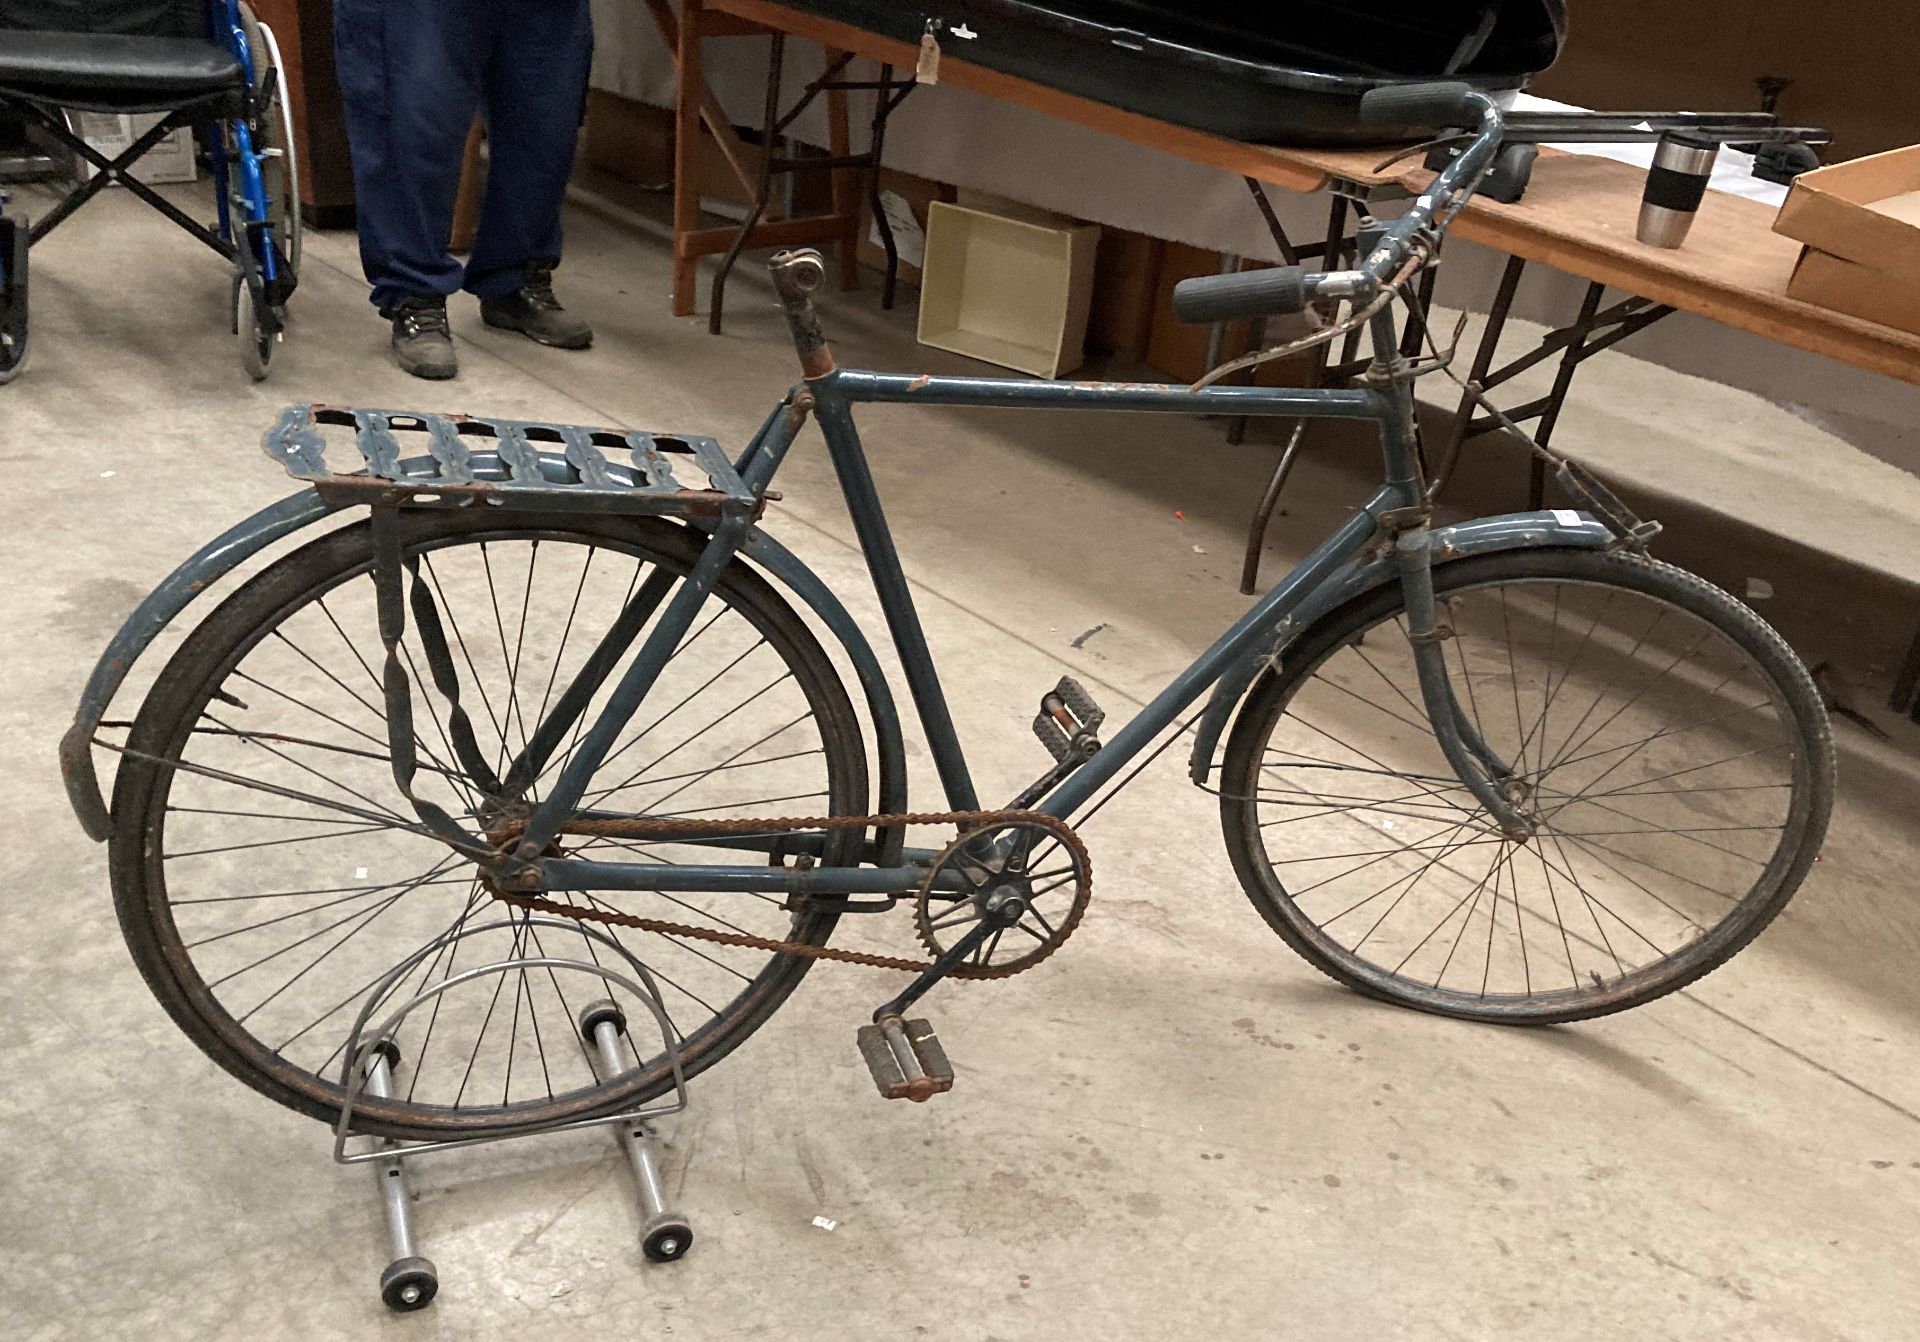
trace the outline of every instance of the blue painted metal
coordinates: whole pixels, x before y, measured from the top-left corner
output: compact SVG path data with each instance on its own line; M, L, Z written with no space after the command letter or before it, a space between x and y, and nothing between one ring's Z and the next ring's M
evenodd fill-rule
M1367 388L1318 390L1214 385L1198 390L1175 384L1044 381L992 378L913 377L853 370L838 370L808 384L843 401L942 406L1083 410L1319 418L1380 419L1383 394Z
M926 870L915 867L811 867L654 864L588 861L576 858L541 859L532 865L540 874L543 888L554 890L606 890L854 894L889 894L916 889L925 878Z
M1206 782L1219 741L1237 706L1262 670L1332 611L1398 577L1392 550L1382 546L1370 549L1337 568L1282 621L1274 626L1272 643L1252 648L1218 680L1202 718L1196 726L1188 776L1196 783ZM1430 550L1436 566L1473 556L1517 549L1558 548L1603 549L1616 539L1603 523L1585 515L1543 510L1484 518L1438 528L1428 533Z
M595 770L654 682L728 563L743 553L782 580L841 640L862 679L879 738L883 808L906 810L904 756L897 711L874 652L844 607L810 569L750 526L764 492L808 413L817 413L859 540L951 807L978 810L974 787L851 414L858 402L1365 419L1380 424L1385 482L1369 501L1167 687L1097 755L1047 793L1039 808L1064 819L1084 805L1212 684L1195 759L1200 778L1230 710L1273 654L1338 605L1396 576L1408 585L1417 631L1432 632L1431 566L1469 554L1542 545L1597 547L1614 539L1600 521L1527 513L1428 532L1410 387L1391 312L1383 303L1370 319L1375 355L1358 390L1316 390L914 377L834 369L807 297L819 274L802 284L789 257L773 268L809 379L769 416L735 464L723 461L713 478L720 504L702 524L712 537L550 792L530 817L508 875L543 873L549 888L722 889L890 893L913 887L921 869L898 865L898 831L881 836L883 866L810 870L541 860L541 854L577 807ZM415 415L405 425L383 412L346 412L368 471L336 475L312 452L313 411L295 411L269 437L269 451L299 476L361 502L368 482L390 495L476 490L461 503L504 496L503 481L525 488L527 498L567 497L590 509L608 498L632 499L657 481L653 462L637 451L633 468L607 464L592 447L604 432L547 427L569 445L563 457L536 454L521 427L502 421L443 422ZM1481 137L1374 246L1365 264L1379 282L1393 276L1424 228L1450 218L1499 139L1500 113L1488 103ZM1434 725L1464 781L1486 783L1462 734L1444 669L1422 677ZM428 431L436 461L431 477L400 466L392 428ZM122 665L81 708L79 754L125 669ZM501 444L493 455L451 451L468 424L485 425ZM187 602L160 603L156 631ZM122 631L135 656L152 632ZM306 524L294 510L278 535ZM1496 775L1500 766L1480 745L1479 758Z
M1470 747L1460 724L1464 716L1453 693L1441 643L1442 638L1432 578L1430 555L1423 532L1408 532L1395 537L1394 554L1404 596L1407 638L1410 644L1423 704L1444 758L1462 783L1498 823L1504 835L1522 841L1533 832L1532 826L1496 786L1496 782L1512 775L1509 767L1494 758L1476 731L1473 738L1477 748Z
M1493 161L1501 146L1504 114L1490 98L1476 92L1464 96L1480 107L1482 119L1474 140L1460 151L1403 214L1385 227L1360 265L1377 282L1384 283L1394 276L1407 257L1416 236L1429 230L1442 233Z
M234 143L231 161L239 173L241 196L248 215L240 232L258 235L260 245L249 248L264 281L271 284L279 279L279 257L269 214L270 206L250 127L244 118L234 118L229 123L214 122L210 128L213 157L224 165L228 157L224 144L224 134L231 133ZM240 14L238 0L216 0L215 26L240 66L251 98L258 76ZM224 180L217 184L222 234L239 247L243 241L232 228Z
M328 502L313 490L302 490L244 519L193 554L156 587L123 624L97 662L84 688L73 723L63 737L58 751L69 800L87 835L104 842L112 825L91 758L90 743L131 668L156 637L203 594L234 569L274 543L324 519L345 505ZM474 452L467 460L467 468L477 481L503 480L511 470L492 452ZM565 482L575 474L565 458L555 454L538 454L539 468L554 482ZM423 475L437 468L434 457L419 457L400 463L404 472ZM613 465L609 470L617 477L628 468Z
M516 852L523 860L542 853L583 798L593 776L689 630L724 569L735 559L749 526L743 517L729 517L716 528L697 562L682 581L604 705L602 712L562 769L548 796L534 805Z
M907 811L907 771L902 727L891 685L867 637L841 601L818 575L776 540L756 529L749 537L741 553L767 571L819 618L841 644L861 682L874 732L877 764L877 814L898 814ZM902 861L904 830L894 827L880 831L880 862L891 865Z
M950 806L954 810L978 810L979 803L942 689L849 407L832 376L813 380L817 414L878 596Z
M110 834L111 822L92 761L90 744L116 693L139 656L164 629L201 594L229 572L271 544L324 518L334 509L311 491L303 491L256 513L217 537L180 565L144 599L111 640L87 681L72 724L58 747L61 767L70 802L88 836L103 842Z
M1386 486L1316 549L1132 719L1099 752L1047 794L1035 809L1066 819L1088 801L1204 691L1254 647L1270 645L1274 628L1323 581L1369 542L1377 530L1376 513L1393 505L1395 494Z
M811 410L814 398L809 388L799 387L793 389L782 403L776 406L748 446L734 463L735 469L755 496L762 496Z
M707 517L752 514L759 504L714 439L697 435L663 434L476 416L455 417L420 412L299 405L287 408L262 442L268 456L331 500L410 507L491 505L509 508ZM402 438L423 436L431 457L402 461ZM478 476L471 463L484 450L505 466L504 474ZM688 485L676 478L670 458L686 460L704 480ZM540 443L561 443L559 472L550 471ZM349 442L330 447L327 428L352 431L335 435ZM628 462L610 460L604 448L625 451Z

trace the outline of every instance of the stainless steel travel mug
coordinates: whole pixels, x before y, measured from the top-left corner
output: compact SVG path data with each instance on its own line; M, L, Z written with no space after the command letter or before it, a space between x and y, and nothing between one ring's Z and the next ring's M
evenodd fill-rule
M1680 248L1703 198L1719 146L1717 141L1681 132L1664 133L1658 142L1646 185L1637 225L1637 238L1646 244L1664 248Z

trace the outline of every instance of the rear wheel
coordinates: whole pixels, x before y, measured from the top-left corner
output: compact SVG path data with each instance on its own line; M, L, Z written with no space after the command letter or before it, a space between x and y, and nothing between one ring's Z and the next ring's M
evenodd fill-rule
M1747 608L1706 582L1667 565L1589 551L1522 551L1451 562L1434 571L1449 672L1463 711L1513 773L1507 793L1537 828L1525 844L1507 839L1444 760L1421 703L1399 585L1389 583L1335 611L1304 634L1250 694L1232 731L1222 770L1222 816L1232 861L1253 904L1291 947L1342 984L1407 1006L1474 1019L1535 1024L1597 1016L1647 1002L1703 976L1748 944L1787 903L1815 858L1832 804L1833 756L1826 716L1808 674L1777 634Z
M657 981L689 1075L722 1058L768 1018L810 967L806 958L591 923L562 930L493 900L469 863L421 830L391 774L367 526L342 528L283 558L239 589L190 634L157 680L130 733L115 786L110 854L117 911L134 960L172 1019L219 1065L274 1100L332 1123L340 1112L340 1068L353 1018L386 974L425 948L431 951L392 988L375 1019L480 965L535 956L594 963L632 975L587 929L606 934ZM412 685L417 791L472 827L494 800L459 760L477 752L498 778L628 604L657 595L656 615L700 553L706 538L666 522L417 511L404 517L406 554L415 557L450 652L453 685L434 674L414 606L400 652ZM830 661L794 610L744 564L731 568L592 780L584 804L610 813L703 817L865 813L865 756L854 711ZM648 1006L591 974L519 969L455 984L401 1022L392 1097L356 1099L356 1127L397 1137L474 1136L610 1112L666 1091L672 1075ZM570 901L722 931L824 944L836 917L768 895L569 891ZM578 1036L578 1010L610 995L635 1027L633 1067L607 1075ZM560 848L604 861L752 863L737 850L691 844L567 838ZM830 832L825 862L856 861L859 834ZM581 740L576 729L527 795L541 796ZM454 720L455 695L474 735L465 755ZM597 720L604 685L580 727Z

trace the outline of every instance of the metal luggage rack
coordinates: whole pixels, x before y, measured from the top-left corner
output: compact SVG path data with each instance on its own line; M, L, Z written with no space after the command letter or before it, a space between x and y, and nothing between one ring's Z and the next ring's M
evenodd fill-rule
M519 509L711 517L732 511L756 516L763 500L747 487L715 439L702 436L566 425L483 416L314 405L290 406L263 439L264 450L296 479L310 483L330 504L416 507L489 505ZM675 458L701 478L694 484L683 483L674 472ZM402 440L414 437L427 455L407 454Z
M345 1097L333 1133L333 1159L341 1165L372 1163L388 1234L390 1260L378 1279L381 1298L396 1313L422 1309L432 1303L439 1286L435 1264L419 1252L407 1161L425 1154L595 1127L612 1127L632 1169L641 1215L640 1235L642 1255L654 1264L675 1261L687 1253L695 1236L687 1219L669 1207L651 1121L683 1112L689 1107L679 1036L666 1011L657 984L646 966L609 936L568 921L537 916L469 925L428 943L388 972L366 997L341 1049L340 1084ZM348 1142L361 1134L355 1126L356 1107L363 1096L393 1097L403 1064L402 1025L423 1006L436 1017L441 996L468 983L531 971L592 978L608 991L618 989L646 1009L659 1033L672 1076L672 1088L655 1102L636 1104L612 1114L527 1127L497 1135L430 1141L402 1141L375 1136L363 1150L348 1151ZM404 980L427 961L427 979L457 943L492 932L545 927L587 939L594 962L541 955L511 957L453 973L447 957L448 972L394 1005L392 1001ZM613 1079L642 1060L626 1011L609 995L590 1002L577 1013L578 1040L595 1075ZM603 951L612 963L599 963Z

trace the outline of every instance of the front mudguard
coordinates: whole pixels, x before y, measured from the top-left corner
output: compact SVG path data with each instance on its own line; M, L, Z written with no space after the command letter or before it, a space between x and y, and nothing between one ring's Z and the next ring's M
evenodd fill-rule
M92 744L114 698L138 659L162 632L223 578L270 546L350 506L329 504L309 489L255 513L194 553L154 589L125 621L95 665L59 749L60 766L69 801L86 835L99 842L108 839L113 822L93 763ZM843 649L860 680L875 733L880 813L905 811L906 768L903 736L896 702L876 654L850 613L819 577L785 547L756 530L745 545L742 553L814 614ZM881 865L896 863L905 832L895 827L879 833ZM493 454L475 453L470 464L481 479L506 476ZM566 480L570 469L562 455L541 454L541 468L555 479ZM432 469L430 458L403 463L404 470L423 473Z
M1266 645L1236 662L1216 683L1196 729L1189 765L1190 780L1203 786L1208 781L1220 739L1258 675L1322 618L1359 596L1398 578L1398 567L1392 544L1380 546L1340 567L1296 609L1278 623ZM1617 543L1617 537L1604 523L1586 514L1563 510L1545 510L1488 517L1434 529L1425 534L1434 569L1460 559L1508 550L1551 548L1603 549Z

